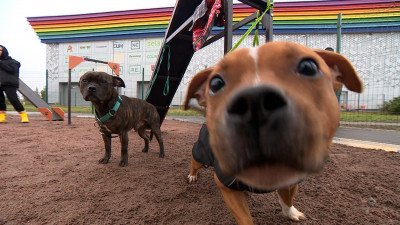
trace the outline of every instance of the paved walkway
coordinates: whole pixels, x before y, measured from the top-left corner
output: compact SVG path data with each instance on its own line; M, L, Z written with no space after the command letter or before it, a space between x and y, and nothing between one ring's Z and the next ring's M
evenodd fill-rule
M339 127L339 128L335 136L334 142L351 146L364 148L375 149L382 149L388 151L395 151L400 152L400 131L385 130L362 128Z
M334 139L334 143L344 144L345 145L364 148L371 149L383 149L381 150L400 152L400 131L385 130L362 128L339 127ZM174 120L197 123L201 124L205 122L205 117L197 116L167 116L166 119ZM71 117L85 117L94 118L94 114L76 113L71 113ZM28 115L41 115L41 112L28 112ZM18 112L6 112L11 115L18 115ZM65 114L66 120L68 115Z
M370 149L383 149L381 150L400 152L400 131L383 130L362 128L339 127L334 139L334 143L344 144L345 145ZM172 119L189 122L199 123L201 124L205 122L205 117L183 116L167 116L166 119Z

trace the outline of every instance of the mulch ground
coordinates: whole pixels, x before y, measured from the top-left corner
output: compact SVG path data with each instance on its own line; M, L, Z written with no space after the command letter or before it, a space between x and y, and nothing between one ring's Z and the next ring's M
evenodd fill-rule
M129 156L129 165L123 168L118 166L120 158L119 139L113 139L113 155L108 165L98 164L98 160L104 155L104 147L100 132L93 126L94 118L72 118L72 124L68 125L66 121L50 122L39 116L30 116L30 124L20 124L18 116L9 116L7 124L0 124L0 224L236 224L224 203L221 195L213 180L213 168L201 169L198 183L188 184L186 179L190 164L191 149L197 137L201 125L192 123L166 120L161 127L167 156L163 159L158 158L159 151L157 142L153 140L148 153L141 153L144 144L136 132L130 132ZM323 172L309 176L300 185L299 192L295 200L295 207L307 215L307 220L297 223L291 221L284 217L281 211L276 193L262 194L248 194L248 201L255 224L400 224L400 153L357 148L334 144L331 150L330 158Z

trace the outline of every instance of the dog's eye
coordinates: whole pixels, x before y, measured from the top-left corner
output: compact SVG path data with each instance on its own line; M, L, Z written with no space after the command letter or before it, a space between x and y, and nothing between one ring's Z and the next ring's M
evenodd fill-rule
M210 89L214 94L221 90L225 85L225 83L221 77L220 76L216 76L214 77L210 80L210 81L209 85Z
M81 81L82 83L86 83L87 81L87 79L82 79Z
M103 84L108 84L107 80L104 80L104 79L100 81L102 85Z
M313 77L318 75L319 73L319 69L315 61L314 61L310 59L303 59L299 64L297 69L299 74L306 76Z

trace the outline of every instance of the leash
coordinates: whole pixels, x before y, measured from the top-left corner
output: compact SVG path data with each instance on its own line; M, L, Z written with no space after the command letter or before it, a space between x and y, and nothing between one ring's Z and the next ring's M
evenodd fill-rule
M166 44L164 44L161 54L163 56L166 49L168 49L167 68L167 77L166 82L164 86L163 95L166 96L168 95L169 91L169 79L170 61L170 47L168 43ZM164 57L162 57L161 56L160 61L157 67L156 72L153 78L149 88L147 92L145 100L146 99L147 99L154 84L156 79L157 79L158 73Z
M267 0L267 7L266 9L260 17L258 17L252 25L238 41L232 48L228 53L237 49L244 40L250 33L254 28L257 24L258 25L261 20L264 16L269 10L273 9L274 5L274 3ZM258 36L258 32L256 32L257 36ZM257 43L258 41L258 37L257 38ZM254 46L254 41L253 44Z
M266 9L260 17L259 14L259 10L257 13L257 18L253 24L239 40L232 48L229 52L230 52L238 48L238 47L254 28L257 24L256 34L255 32L255 38L253 42L253 46L257 45L258 46L259 45L258 32L258 25L261 20L264 16L269 10L273 9L274 3L269 0L267 0L267 7ZM170 57L170 47L168 43L164 45L161 54L163 56L166 49L168 49L167 66L167 76L163 91L163 95L166 96L169 94L169 85ZM157 79L158 73L164 57L161 57L154 76L151 83L146 95L145 99L147 99L152 89L156 79Z
M253 43L253 47L259 46L259 37L258 33L259 29L259 23L257 23L254 36ZM259 11L257 11L257 21L259 17Z

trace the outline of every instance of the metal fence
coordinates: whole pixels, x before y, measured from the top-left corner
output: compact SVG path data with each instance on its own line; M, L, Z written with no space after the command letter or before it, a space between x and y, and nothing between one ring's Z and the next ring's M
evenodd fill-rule
M400 102L400 32L356 33L344 33L338 37L338 34L328 34L321 30L321 33L303 34L274 34L273 39L275 41L285 40L298 43L314 49L323 49L330 47L337 49L337 38L341 39L341 53L353 63L364 84L364 92L360 94L355 93L343 88L339 99L342 111L341 118L341 126L352 126L400 130L400 111L394 112L389 110L389 104L397 101ZM186 95L187 86L194 74L207 67L215 65L223 56L224 40L219 40L195 53L190 63L172 102L172 106L181 106ZM251 47L253 42L253 35L249 35L242 43L240 47ZM62 96L57 92L49 90L48 96L59 96L60 104L62 101ZM243 35L233 35L233 43L236 43ZM260 42L266 38L262 35L260 35ZM129 97L140 97L139 93L138 95ZM127 81L128 86L137 84L130 84Z
M355 93L343 88L340 98L340 103L342 111L341 118L341 126L350 126L400 130L400 112L394 113L382 109L387 104L400 96L400 32L387 32L385 33L347 33L341 35L341 53L352 62L364 84L364 92L360 94ZM185 96L187 85L193 75L202 69L215 65L216 62L223 57L223 42L219 41L195 53L179 88L172 103L174 105L181 105ZM313 49L324 49L328 47L336 48L338 35L334 34L322 34L274 34L274 41L286 40L301 44ZM248 47L252 46L253 36L249 35L243 42L240 47ZM241 35L233 35L233 43L237 42Z
M348 126L353 126L392 129L400 130L400 32L394 32L390 33L369 33L355 37L354 35L342 35L343 46L349 46L342 49L342 53L352 61L364 84L364 92L361 94L352 93L344 89L340 99L342 110L342 117L341 124Z

